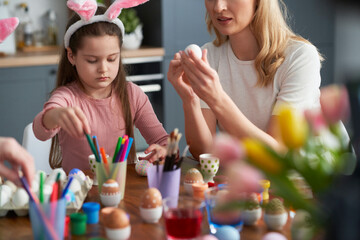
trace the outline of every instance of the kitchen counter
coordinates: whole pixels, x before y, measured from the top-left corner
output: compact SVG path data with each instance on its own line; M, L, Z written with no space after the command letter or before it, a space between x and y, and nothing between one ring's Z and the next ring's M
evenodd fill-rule
M58 64L60 56L60 49L46 52L19 52L13 55L3 56L5 57L0 57L0 68L23 67L33 66L50 65L54 65ZM165 54L165 49L158 47L141 47L140 49L134 50L123 50L122 55L123 59L126 58L134 58L151 57L158 56L163 57Z

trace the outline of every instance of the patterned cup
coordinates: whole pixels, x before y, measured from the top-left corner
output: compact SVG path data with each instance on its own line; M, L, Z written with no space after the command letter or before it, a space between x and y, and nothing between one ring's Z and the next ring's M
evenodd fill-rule
M203 174L205 183L206 182L212 182L213 180L213 178L216 174L219 168L219 162L220 164L219 158L211 154L205 153L206 154L201 154L199 157L201 168L201 173Z

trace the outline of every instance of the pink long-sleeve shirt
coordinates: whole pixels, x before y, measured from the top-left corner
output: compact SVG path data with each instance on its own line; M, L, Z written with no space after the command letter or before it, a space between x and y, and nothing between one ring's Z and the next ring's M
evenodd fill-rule
M76 168L80 169L84 171L90 169L88 157L92 152L88 143L85 135L80 139L72 137L60 128L47 130L43 123L43 116L46 111L58 107L79 107L84 113L89 123L91 130L91 135L96 135L98 139L99 145L105 149L106 153L112 157L119 137L125 135L125 123L121 108L119 97L112 91L111 96L105 99L94 99L84 93L75 82L66 86L61 87L56 90L45 104L43 109L35 118L33 122L33 128L35 136L39 139L44 141L55 136L58 132L59 143L61 148L63 160L61 165L67 174L71 169ZM167 144L167 134L162 125L157 118L146 94L135 84L128 82L127 86L132 115L134 124L138 129L149 145L155 143L163 146Z

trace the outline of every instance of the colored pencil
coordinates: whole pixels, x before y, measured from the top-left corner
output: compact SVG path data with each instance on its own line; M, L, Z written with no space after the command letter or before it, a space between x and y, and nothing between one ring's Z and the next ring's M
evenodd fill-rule
M122 142L122 137L119 137L117 143L114 154L113 155L113 161L111 162L115 162L116 159L115 159L118 153L118 152L120 149Z
M119 162L125 161L124 160L127 150L129 143L129 139L126 139L125 141L123 150L120 157Z
M95 148L96 151L99 157L101 163L102 160L102 157L100 153L99 146L97 138L97 136L94 136L92 137Z
M90 135L85 133L88 143L89 144L92 151L95 156L97 162L100 162L100 159L97 153L94 145L91 139Z
M127 161L128 155L130 151L133 141L133 137L132 139L130 136L128 145L125 156L124 161Z
M44 195L43 191L44 187L44 179L43 172L40 172L39 187L39 197L40 203L43 203L44 201Z
M61 196L61 198L64 198L67 193L68 190L73 179L72 175L68 180L68 181L63 190Z

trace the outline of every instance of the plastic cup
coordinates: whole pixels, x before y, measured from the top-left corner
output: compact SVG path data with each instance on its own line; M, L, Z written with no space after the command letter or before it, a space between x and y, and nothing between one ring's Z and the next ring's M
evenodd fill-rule
M149 188L153 187L159 189L163 198L170 197L170 196L175 197L179 196L180 184L181 173L181 169L180 168L172 171L163 171L163 166L165 165L161 165L157 166L156 165L149 167L147 170L147 174L148 184Z
M177 197L168 197L163 200L163 209L164 213L165 225L167 235L167 239L173 240L188 239L195 239L201 235L201 230L203 215L203 209L204 205L202 201L193 198L188 196L179 196Z
M229 225L235 228L239 231L241 231L243 226L243 222L241 216L241 209L233 208L227 208L228 204L244 200L242 194L237 194L233 190L229 189L227 185L219 185L205 190L205 201L208 219L210 231L213 234L215 234L218 228L223 227L221 226Z
M87 215L82 213L72 213L70 216L71 222L70 226L72 235L84 235L86 232L86 227Z
M51 202L43 203L40 205L46 217L53 227L59 239L63 239L64 235L64 230L66 210L66 203L65 199L59 199L61 200ZM34 239L52 239L52 237L48 235L44 225L42 222L38 213L36 210L35 203L31 201L29 203L29 210L30 218L33 234Z
M100 191L101 193L101 189L104 182L109 179L114 179L119 185L121 196L120 195L120 200L124 198L125 190L126 177L127 167L127 161L112 163L112 159L110 157L108 160L108 164L101 163L97 162L95 163L96 167L96 175L98 182L99 193Z
M87 202L83 204L82 208L85 213L87 216L87 224L95 224L99 222L99 216L100 204L96 202Z

